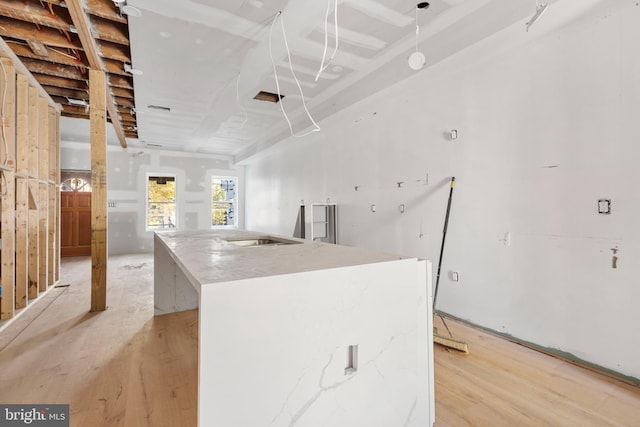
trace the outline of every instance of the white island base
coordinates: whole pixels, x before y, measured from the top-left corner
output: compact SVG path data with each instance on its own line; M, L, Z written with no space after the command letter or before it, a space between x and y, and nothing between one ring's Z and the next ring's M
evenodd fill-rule
M427 260L407 259L347 247L238 231L205 231L157 233L155 239L155 302L157 315L199 307L199 364L198 425L205 427L318 426L342 427L376 427L431 426L434 421L433 360L431 301L431 265Z

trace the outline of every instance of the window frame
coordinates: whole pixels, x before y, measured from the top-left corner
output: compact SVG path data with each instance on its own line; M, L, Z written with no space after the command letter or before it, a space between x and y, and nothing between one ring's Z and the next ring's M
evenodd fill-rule
M210 203L209 205L210 229L235 229L239 228L239 211L238 207L239 203L239 177L230 175L211 175L211 178L209 182L209 199ZM213 202L213 187L215 179L220 180L234 180L235 184L235 195L232 201L234 209L234 225L213 225L212 221L213 211L213 203L230 203L228 202Z
M145 182L145 231L156 231L177 230L179 227L179 206L178 181L176 173L152 172L147 172ZM170 228L166 227L160 228L154 227L150 227L148 222L149 216L149 182L151 177L160 177L173 178L175 190L174 189L175 205L175 220L174 227Z

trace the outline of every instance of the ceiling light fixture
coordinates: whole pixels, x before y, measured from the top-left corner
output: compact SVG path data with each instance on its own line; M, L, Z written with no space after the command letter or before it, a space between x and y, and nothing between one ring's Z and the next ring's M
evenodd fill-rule
M538 1L536 1L536 11L534 15L532 17L526 24L526 31L528 32L530 27L540 18L545 11L549 5L549 3L538 4Z
M142 15L142 11L139 9L133 6L127 5L121 7L121 12L129 16L135 17L139 17Z
M124 64L124 72L129 73L133 75L142 75L143 73L144 72L138 69L132 68L131 64L125 63Z
M409 56L408 63L411 69L416 71L422 69L426 63L426 58L424 54L418 50L418 38L420 29L418 21L418 10L427 8L431 5L427 2L421 2L416 5L415 16L415 23L416 27L415 32L415 51Z

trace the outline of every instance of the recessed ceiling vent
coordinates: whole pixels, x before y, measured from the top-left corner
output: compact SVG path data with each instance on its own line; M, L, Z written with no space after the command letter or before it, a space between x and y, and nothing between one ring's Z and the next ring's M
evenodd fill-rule
M155 105L148 105L149 110L150 109L154 109L168 112L171 110L170 107L167 107Z
M264 101L275 103L279 102L279 101L285 97L284 95L279 95L277 94L264 91L260 91L254 98L254 99Z

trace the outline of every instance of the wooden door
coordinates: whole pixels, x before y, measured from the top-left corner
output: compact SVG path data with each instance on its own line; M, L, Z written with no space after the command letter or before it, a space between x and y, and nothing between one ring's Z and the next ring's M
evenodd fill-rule
M61 256L65 257L70 256L91 256L91 192L84 192L70 191L61 193Z

